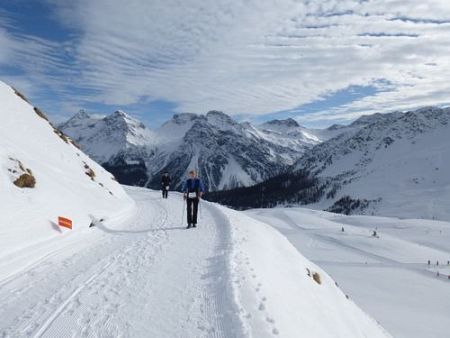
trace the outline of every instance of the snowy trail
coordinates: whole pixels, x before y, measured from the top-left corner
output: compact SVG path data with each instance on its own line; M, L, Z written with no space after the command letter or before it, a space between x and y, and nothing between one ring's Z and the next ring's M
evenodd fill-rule
M66 336L108 336L121 337L136 336L159 337L238 337L243 335L242 328L231 293L223 290L231 290L228 263L230 240L229 229L224 222L214 220L220 212L216 207L207 203L202 203L200 229L185 230L181 225L182 201L179 195L172 194L169 200L160 200L158 192L129 188L137 204L137 212L129 221L116 224L109 222L60 240L56 249L11 274L0 276L0 319L0 337L30 336L41 337Z

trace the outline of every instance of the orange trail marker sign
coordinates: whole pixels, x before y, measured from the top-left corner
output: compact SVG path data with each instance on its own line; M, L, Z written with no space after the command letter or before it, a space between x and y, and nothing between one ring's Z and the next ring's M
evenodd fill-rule
M62 216L58 217L58 222L59 226L64 227L71 229L72 229L72 220L68 219L69 218L61 217Z

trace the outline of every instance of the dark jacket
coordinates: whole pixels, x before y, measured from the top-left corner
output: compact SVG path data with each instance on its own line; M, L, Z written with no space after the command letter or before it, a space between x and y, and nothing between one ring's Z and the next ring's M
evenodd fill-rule
M163 176L162 174L161 181L161 185L164 186L169 186L171 181L171 179L169 175L168 174L164 174Z

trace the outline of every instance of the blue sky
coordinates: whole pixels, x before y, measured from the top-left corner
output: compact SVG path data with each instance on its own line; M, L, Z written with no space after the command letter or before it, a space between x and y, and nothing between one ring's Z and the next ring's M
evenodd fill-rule
M449 105L450 4L443 0L413 4L409 1L354 1L350 0L294 1L221 0L210 2L191 0L180 2L173 0L129 0L126 5L120 0L38 0L34 1L12 0L0 3L0 79L18 88L56 121L63 121L81 109L98 113L108 113L121 109L142 120L149 126L156 127L177 112L205 113L211 109L221 110L241 120L261 122L274 118L294 118L306 126L323 127L336 123L347 123L363 114L411 109L427 105Z

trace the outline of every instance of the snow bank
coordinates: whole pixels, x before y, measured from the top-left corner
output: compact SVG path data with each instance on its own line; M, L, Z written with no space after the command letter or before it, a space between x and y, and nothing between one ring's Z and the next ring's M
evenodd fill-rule
M276 228L306 257L320 265L338 282L340 287L365 311L382 324L393 336L401 338L448 337L448 329L450 325L450 282L448 278L450 267L447 263L450 259L450 222L414 219L404 219L369 216L348 216L303 208L250 209L246 214ZM374 238L371 233L376 229L378 237Z
M227 217L231 225L234 249L231 261L231 270L237 302L241 308L240 316L251 336L262 337L278 335L282 337L372 337L385 337L390 335L350 300L346 296L323 270L302 256L285 237L268 225L235 211L222 207L218 207ZM320 285L312 276L319 276Z
M73 230L87 229L91 221L91 217L117 217L133 210L133 202L111 175L82 152L67 138L52 127L42 114L21 97L10 87L0 81L0 245L1 249L0 256L4 257L13 251L56 236L66 235L70 231L59 228L56 224L59 215L72 219L74 223ZM12 183L24 172L30 173L36 180L35 188L20 188Z

